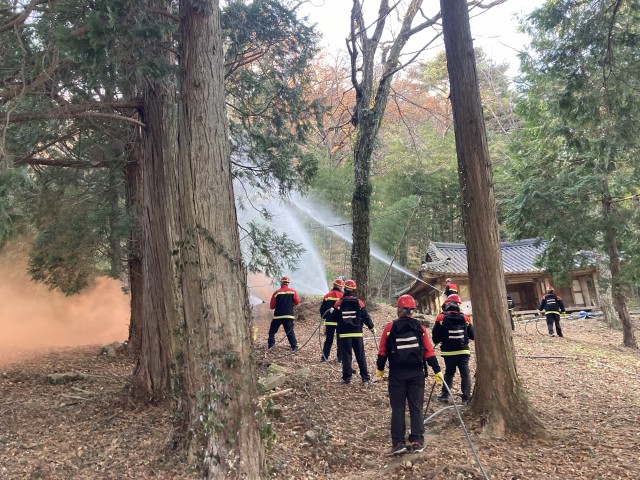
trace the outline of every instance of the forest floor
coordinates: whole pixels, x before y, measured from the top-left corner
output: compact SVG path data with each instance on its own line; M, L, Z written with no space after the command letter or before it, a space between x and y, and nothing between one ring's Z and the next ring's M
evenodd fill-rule
M0 479L194 479L200 476L188 467L183 456L171 448L171 413L161 406L139 408L127 402L123 392L133 368L133 359L124 352L112 357L102 354L100 345L69 349L60 349L0 366ZM517 369L534 410L546 427L546 435L536 438L513 437L498 438L488 435L468 408L461 408L463 421L483 468L490 479L640 479L640 354L623 348L621 331L608 329L599 319L563 320L564 338L549 338L544 322L517 325L514 335L517 358ZM301 349L292 355L281 329L275 349L265 352L268 311L256 306L258 338L254 351L261 375L272 362L294 371L306 366L311 370L306 377L290 375L281 395L264 402L276 441L267 452L269 479L483 479L454 409L443 410L426 425L425 452L389 458L383 453L390 448L389 429L390 412L386 380L365 387L355 374L350 385L341 385L339 363L320 363L320 338L318 334L318 299L309 299L299 307L296 331ZM371 312L378 331L395 317L395 308L380 306ZM50 384L46 375L65 372L82 373L85 378L66 384ZM376 340L365 330L365 341L370 373L375 372ZM435 401L436 389L429 405L428 416L444 406ZM432 387L432 376L427 381L425 402ZM456 375L454 391L459 390L459 379ZM558 356L566 358L533 358L537 356Z

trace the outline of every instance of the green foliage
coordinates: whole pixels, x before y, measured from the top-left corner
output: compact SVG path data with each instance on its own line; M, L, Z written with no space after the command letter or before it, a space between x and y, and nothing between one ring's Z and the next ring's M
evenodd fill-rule
M36 236L29 259L29 271L34 280L42 282L51 288L56 288L68 295L77 293L89 284L95 275L112 275L111 263L123 261L116 257L120 253L111 251L112 246L109 241L112 236L123 239L130 226L122 204L111 205L105 197L105 192L110 189L123 187L110 185L109 170L78 171L49 168L36 178L31 189L23 198L24 203L32 202L27 219L36 229Z
M249 272L254 273L261 272L272 278L277 278L281 276L284 267L292 269L297 266L300 256L304 252L304 248L290 239L286 234L279 234L270 226L253 222L249 222L246 232L246 236L242 241L242 243L248 251L247 259L247 268Z
M278 189L281 195L295 189L305 189L317 171L318 158L304 146L321 112L321 107L317 100L309 98L308 92L311 81L311 59L316 52L317 34L304 20L297 17L295 11L276 0L262 0L249 3L243 0L233 0L224 7L221 18L225 39L226 89L235 177L242 181L264 189Z
M640 60L637 55L640 39L637 33L640 24L639 1L620 3L618 8L610 8L613 2L596 0L578 3L570 1L558 0L546 4L531 15L525 27L533 38L531 55L523 58L523 77L517 109L524 121L523 128L515 134L512 149L515 158L512 168L514 194L507 204L509 225L516 237L539 236L551 240L542 264L554 275L562 277L575 267L573 253L584 248L607 252L611 240L606 234L611 231L625 258L634 258L638 252L637 199L640 194L640 169L636 160L640 151L640 140L633 125L640 112ZM632 262L623 262L623 276L638 277ZM605 204L611 204L612 215L602 211Z
M2 247L8 239L15 237L19 232L25 215L23 211L24 206L19 200L21 193L29 188L31 184L31 180L24 169L8 169L0 172L0 247Z
M94 274L105 272L117 277L121 269L115 263L125 261L130 216L122 209L124 176L123 162L139 160L131 157L138 137L131 124L116 120L119 114L132 115L131 111L102 110L99 114L61 119L40 120L8 124L0 151L9 166L41 162L82 168L111 165L109 174L84 171L58 175L47 171L57 167L36 166L35 185L22 206L16 201L17 181L5 181L0 192L0 241L16 230L18 220L23 219L37 234L30 268L34 277L69 294L79 290ZM171 79L177 74L175 59L170 55L149 55L153 50L174 51L179 25L169 17L143 8L146 4L124 0L100 0L89 3L74 0L46 3L16 30L0 32L0 113L35 115L76 106L137 100L147 79ZM315 53L316 33L283 2L268 0L250 2L238 0L226 3L221 16L226 45L226 81L234 175L242 181L264 189L277 189L283 196L293 189L304 189L317 171L317 157L304 146L321 110L317 101L307 98L311 58ZM257 228L249 238L262 242L250 249L259 257L250 261L250 267L275 272L284 266L268 262L294 262L299 249L289 248L283 253L268 251ZM270 244L270 248L292 247L290 240ZM74 198L82 197L82 208L74 208ZM5 9L9 19L15 5ZM39 200L37 211L33 209L34 198ZM68 212L59 216L57 208ZM20 217L19 211L31 212Z

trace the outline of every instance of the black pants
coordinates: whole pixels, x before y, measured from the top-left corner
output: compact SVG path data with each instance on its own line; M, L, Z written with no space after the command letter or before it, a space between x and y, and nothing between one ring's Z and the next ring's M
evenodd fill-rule
M563 337L561 326L560 328L560 314L550 313L546 315L546 321L548 329L549 334L554 334L553 327L554 322L555 324L556 332L558 336Z
M462 400L464 401L470 398L471 383L470 382L469 363L470 355L466 354L461 354L459 355L443 356L445 363L445 367L444 380L449 388L449 390L452 390L454 377L457 369L459 371L461 380ZM448 397L448 392L445 386L442 387L442 397Z
M407 441L423 443L424 439L424 429L422 408L424 401L425 379L424 369L420 368L419 370L405 371L397 371L390 370L388 385L389 399L392 411L391 416L391 437L393 446L404 443L406 430L405 419L405 414L407 402L409 407L410 423L411 432Z
M333 325L325 325L325 339L323 347L323 356L327 361L329 358L334 339L336 331L337 326ZM341 348L340 343L339 341L336 342L337 356L338 361L342 360L341 359Z
M511 323L512 331L515 330L514 317L514 311L513 309L509 309L509 315Z
M275 345L275 336L281 325L283 326L289 342L291 348L297 347L297 341L294 330L294 319L272 319L270 327L268 334L268 347L270 348Z
M352 353L355 354L356 361L358 365L361 378L363 382L371 380L368 372L366 358L365 354L363 337L354 337L340 338L340 335L338 341L340 346L342 366L342 379L346 382L350 382L353 373L352 366Z

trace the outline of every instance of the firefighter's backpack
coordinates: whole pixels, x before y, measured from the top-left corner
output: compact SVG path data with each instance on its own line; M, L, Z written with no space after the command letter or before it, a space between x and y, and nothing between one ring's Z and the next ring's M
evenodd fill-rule
M545 310L548 311L554 311L558 309L559 307L557 300L557 297L554 295L547 295L545 298L546 301L545 306Z
M387 341L390 363L394 365L405 366L418 366L423 364L424 354L424 342L423 338L424 332L421 325L416 319L409 317L402 317L393 322Z
M358 299L354 297L342 297L340 307L342 321L347 327L352 328L361 328L361 310L360 303Z

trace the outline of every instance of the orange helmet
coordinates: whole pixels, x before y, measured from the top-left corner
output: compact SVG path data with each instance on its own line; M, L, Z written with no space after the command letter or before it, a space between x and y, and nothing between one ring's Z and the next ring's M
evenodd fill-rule
M460 296L457 294L453 294L451 295L450 295L446 298L445 303L454 303L461 304L462 302Z
M289 284L290 282L290 278L287 276L283 276L280 281L280 283L285 284Z
M346 281L344 285L346 289L352 290L356 290L357 288L356 282L353 280L350 279Z
M400 307L413 310L417 308L416 302L415 299L410 295L407 294L403 295L398 298L397 307Z
M343 287L345 286L345 282L343 279L339 278L337 278L333 283L333 285L339 287Z

